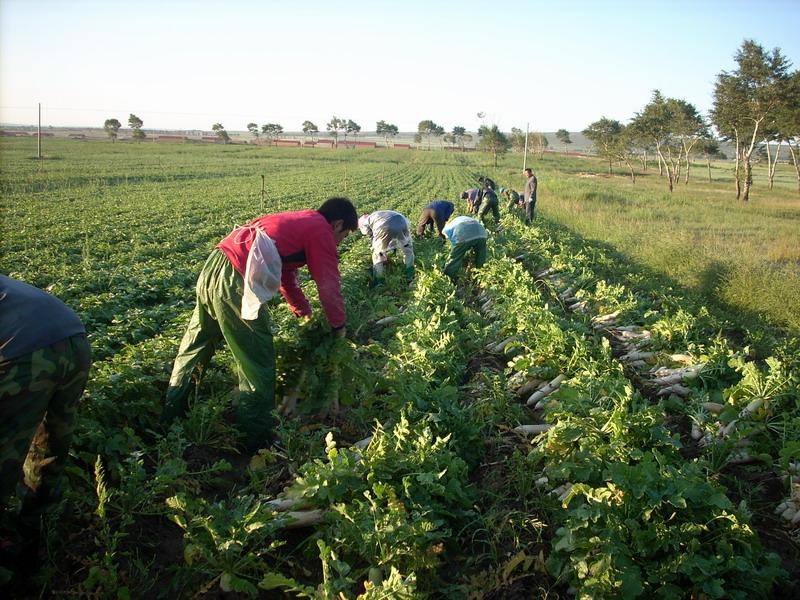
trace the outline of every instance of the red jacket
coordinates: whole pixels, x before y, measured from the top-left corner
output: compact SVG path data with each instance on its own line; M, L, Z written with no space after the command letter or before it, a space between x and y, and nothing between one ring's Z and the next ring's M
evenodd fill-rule
M244 276L248 254L254 238L256 226L261 227L275 243L282 260L281 293L296 316L310 315L312 311L308 300L298 285L297 269L307 264L309 272L317 287L320 300L328 321L333 328L343 327L346 321L346 314L342 295L336 241L332 228L324 216L315 210L302 210L264 215L233 231L218 244L237 272Z

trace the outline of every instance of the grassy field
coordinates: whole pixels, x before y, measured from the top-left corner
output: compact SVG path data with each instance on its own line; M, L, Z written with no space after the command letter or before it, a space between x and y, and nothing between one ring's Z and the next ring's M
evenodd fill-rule
M768 190L765 167L755 169L753 194L749 203L736 202L730 163L712 163L710 176L705 164L693 164L688 185L681 180L670 195L665 180L654 165L637 173L635 185L620 165L611 176L602 161L545 154L541 160L533 159L532 164L539 176L541 214L592 242L603 244L619 253L619 259L635 269L645 269L663 285L682 288L724 311L746 329L769 326L793 335L800 330L800 199L793 167L782 164L776 173L774 189ZM502 167L496 175L504 184L522 186L515 169Z
M637 174L636 185L598 160L552 154L528 158L539 178L539 215L532 229L503 207L501 224L490 223L489 262L453 284L441 272L447 248L434 238L415 240L417 276L410 287L400 270L388 270L385 289L369 288L369 243L357 233L340 245L340 265L348 318L348 339L329 336L311 281L301 277L317 317L301 324L279 300L272 304L279 398L302 388L299 413L279 420L283 449L240 453L230 417L237 383L230 354L221 348L204 375L188 418L164 432L158 422L172 361L192 307L196 277L211 248L234 227L266 211L315 207L331 195L349 195L361 212L394 207L414 221L427 201L444 197L466 212L458 195L484 173L503 186L522 189L521 155L507 155L495 169L487 156L436 151L338 150L46 140L43 160L36 159L35 140L0 138L0 271L49 290L77 309L87 326L95 363L77 421L69 471L70 495L47 529L48 559L24 597L183 598L424 598L469 600L531 597L628 598L766 598L800 590L798 531L773 512L793 489L787 476L800 462L800 255L800 202L790 170L780 170L775 189L769 192L758 169L750 204L735 202L728 163L712 165L712 182L699 164L671 196L654 167ZM299 531L271 503L277 498L324 515ZM684 387L661 389L657 373L680 374L688 359L691 367ZM532 423L548 432L530 439L514 429ZM555 390L541 406L530 399L556 381ZM332 397L341 400L341 413L327 413Z
M756 166L752 199L747 204L735 201L730 163L713 163L710 177L704 164L694 164L688 184L678 183L672 195L652 164L646 172L639 172L635 186L620 168L610 177L603 162L587 158L568 158L547 152L542 158L529 158L540 179L540 214L591 241L606 244L634 267L644 268L670 285L679 286L726 311L747 328L764 324L795 334L800 330L800 200L792 167L780 164L772 191L767 189L766 168ZM99 199L113 200L115 190L134 185L140 193L161 196L165 211L176 197L186 198L199 209L222 199L235 206L246 204L242 218L261 211L261 174L266 178L266 209L279 208L306 196L308 206L318 201L314 194L321 184L345 193L364 178L369 178L369 198L353 198L365 210L377 202L390 207L394 194L403 194L409 185L394 176L409 165L440 160L493 175L500 185L521 189L524 183L518 173L521 156L507 155L498 169L487 166L488 159L472 155L391 151L347 153L253 148L242 146L178 146L45 140L45 160L35 161L35 141L11 139L2 142L4 226L15 229L17 215L34 220L24 202L73 202L89 251L97 226L81 204ZM420 202L439 197L457 199L458 186L441 186L421 192ZM279 196L271 188L275 169L294 172ZM337 167L333 181L318 182L311 164ZM215 211L204 224L224 218ZM3 268L14 272L20 268L9 263ZM398 190L387 188L397 180Z

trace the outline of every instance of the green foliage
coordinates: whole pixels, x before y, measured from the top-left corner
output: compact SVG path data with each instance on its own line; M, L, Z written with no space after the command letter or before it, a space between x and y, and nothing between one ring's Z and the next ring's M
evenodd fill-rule
M511 146L511 143L503 132L500 131L497 125L490 127L483 125L478 130L479 140L477 146L478 150L492 154L494 161L494 166L497 167L499 158L506 154Z
M121 127L121 123L116 119L107 119L104 123L104 128L110 138L115 141L118 135L118 132Z
M184 560L194 576L200 575L210 581L219 578L221 587L253 597L257 595L257 575L267 569L267 558L284 543L275 538L275 533L283 524L272 508L263 499L252 496L240 496L230 501L210 502L203 498L179 494L166 499L171 518L185 533Z
M581 586L580 598L636 598L644 596L675 599L698 596L713 598L738 598L765 597L772 584L782 573L777 556L763 551L756 535L747 524L743 509L735 510L723 492L705 479L697 466L690 462L677 469L656 453L645 455L639 465L611 464L603 472L604 483L598 485L576 484L562 503L568 510L562 526L558 528L549 567L557 575L566 574Z
M165 433L157 424L175 351L193 303L195 278L210 249L235 225L251 219L261 208L259 172L271 172L269 211L308 207L320 187L351 195L362 211L390 207L413 217L432 193L454 199L485 167L477 154L394 151L294 152L251 144L181 145L52 142L61 159L32 164L24 140L2 140L3 271L49 289L77 309L87 324L96 362L78 416L68 471L71 507L54 527L46 593L103 597L149 597L156 588L176 599L213 594L216 587L242 595L346 598L510 597L521 588L544 597L566 597L569 584L577 597L742 597L783 592L783 576L753 531L773 509L759 487L733 482L737 473L729 459L742 436L750 441L753 475L786 471L798 458L800 361L796 337L765 325L753 296L748 311L719 302L739 263L754 261L751 251L725 256L728 241L753 235L762 249L761 221L782 240L790 235L792 180L776 186L777 201L733 211L718 199L728 181L663 198L657 176L643 176L635 191L613 178L583 177L603 167L597 159L544 155L536 164L547 191L536 227L525 228L515 212L506 213L488 241L489 262L453 284L440 272L448 249L435 239L415 239L416 277L410 287L400 266L390 264L383 289L369 288L370 253L367 240L352 235L338 248L349 326L346 340L329 335L313 281L302 271L300 281L316 317L301 324L278 297L270 306L278 357L278 395L292 391L306 371L297 413L280 419L281 445L252 457L236 454L230 420L235 372L224 345L201 377L191 414ZM621 322L649 332L653 361L639 370L622 364L606 330L596 328L595 316L616 312ZM644 385L653 366L675 352L685 353L703 367L686 397L660 397ZM321 522L287 532L291 519L273 508L276 495L325 512ZM564 383L535 411L517 386L550 380L561 374ZM792 324L792 283L781 282L782 323ZM524 439L511 428L533 422L554 425L543 435ZM707 448L688 439L688 426L702 415ZM492 177L518 177L517 159L503 158ZM718 422L700 404L709 400L726 403ZM588 312L572 311L563 294L569 286ZM177 536L184 536L184 557L170 558ZM738 428L726 438L718 430L735 420ZM765 401L744 418L741 413L758 397ZM561 503L552 492L573 483ZM712 238L715 265L702 241ZM81 572L82 583L58 574ZM324 413L336 397L341 411ZM370 444L350 445L372 434Z

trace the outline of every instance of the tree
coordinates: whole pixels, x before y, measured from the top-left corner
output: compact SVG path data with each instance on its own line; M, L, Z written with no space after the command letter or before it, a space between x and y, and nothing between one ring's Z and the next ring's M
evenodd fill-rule
M283 132L283 128L280 124L274 123L269 123L262 125L262 133L266 136L269 141L275 142Z
M545 149L549 147L549 142L544 133L538 132L531 132L528 136L528 142L529 148L541 158Z
M119 129L121 128L121 123L116 119L107 119L104 123L104 128L106 132L112 140L112 142L115 142L117 138Z
M248 123L247 128L250 133L257 139L259 136L259 131L258 126L256 123L250 122L252 123Z
M230 139L229 135L221 123L215 123L212 127L212 131L214 131L218 138L222 140L226 144L230 143Z
M708 135L707 126L694 106L683 100L664 97L659 90L655 90L650 101L641 112L637 113L630 125L630 139L646 140L654 146L661 168L666 170L669 191L672 192L684 160L687 168L687 184L688 182L689 156L692 147L698 140Z
M778 118L782 97L789 83L788 69L790 64L777 47L770 54L756 42L746 39L734 57L738 68L731 72L724 71L718 74L713 95L711 118L717 129L725 139L734 141L736 149L735 181L737 198L748 202L752 181L752 168L751 157L757 143L761 138L760 132Z
M310 135L313 141L315 136L319 131L318 127L312 122L307 120L302 123L302 130L305 135Z
M518 152L524 152L526 145L526 134L520 128L512 127L511 132L510 141L513 151Z
M623 127L619 121L614 120L603 117L601 119L591 124L582 132L593 144L598 155L608 160L609 166L609 174L613 174L613 162L619 154L618 149L622 143L622 139Z
M376 133L383 136L385 143L388 148L389 144L389 137L395 137L399 132L398 128L395 124L390 124L383 120L376 123Z
M633 128L624 126L617 121L604 117L592 124L582 132L593 144L598 155L608 160L609 168L609 174L613 174L613 161L619 161L623 162L628 166L632 183L636 182L632 161L634 157L632 150L634 144L635 136Z
M567 145L572 143L569 132L565 129L559 129L555 134L557 139L564 145L564 150L566 154L567 149Z
M708 126L705 120L693 105L683 100L672 99L674 119L672 125L673 134L681 144L686 171L684 183L688 185L689 179L692 149L696 144L710 136Z
M504 155L509 149L511 144L506 135L501 132L495 124L490 128L484 125L479 128L478 135L479 135L478 150L489 152L494 156L494 166L497 167L498 157Z
M338 148L338 139L339 131L345 130L346 125L346 121L335 116L334 115L325 128L330 132L333 137L335 141L335 144Z
M132 131L132 135L133 139L138 140L143 140L146 136L142 129L143 125L143 121L137 116L131 113L129 115L128 124Z
M710 137L708 137L699 141L697 145L697 151L702 154L706 161L708 180L710 184L712 180L711 173L711 159L716 158L725 159L725 155L721 152L718 141Z
M781 95L781 100L775 121L776 136L778 140L786 141L796 174L797 188L800 194L800 71L795 71L785 83Z
M348 134L352 134L354 138L358 136L357 135L361 130L361 126L349 119L348 119L345 125L345 141Z
M454 126L452 132L454 143L459 145L463 153L465 147L465 141L472 141L472 136L467 134L465 127L459 126Z
M418 132L421 141L422 136L426 137L428 141L428 149L430 150L431 137L434 136L438 137L444 134L445 129L431 120L424 120L418 123Z

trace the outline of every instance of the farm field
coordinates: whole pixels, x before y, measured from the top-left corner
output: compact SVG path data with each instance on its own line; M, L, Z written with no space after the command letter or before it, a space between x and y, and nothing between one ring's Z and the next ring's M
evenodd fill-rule
M189 417L163 432L158 421L173 359L193 305L196 277L211 248L230 230L263 212L314 207L331 195L348 195L362 212L391 207L415 221L425 202L449 198L464 213L458 194L483 173L505 187L523 188L520 155L506 155L495 169L487 156L434 151L328 150L47 140L39 162L33 140L0 138L0 271L48 290L75 308L87 325L95 362L77 422L66 502L46 524L47 556L36 578L13 589L19 597L180 598L768 598L800 595L800 491L800 201L791 167L779 171L771 192L758 168L751 202L736 203L728 163L693 166L690 182L669 194L654 165L637 174L636 184L597 159L553 155L527 158L540 180L537 226L526 229L518 215L503 209L500 226L490 225L488 264L465 272L454 286L441 272L448 249L432 236L415 241L416 278L409 288L401 268L389 269L386 287L371 290L369 241L356 232L339 247L348 318L347 339L330 336L317 302L313 321L301 324L278 299L271 306L278 359L278 395L299 397L296 414L280 417L281 445L243 456L230 419L236 381L229 354L222 348L204 375ZM317 290L304 282L313 304Z

